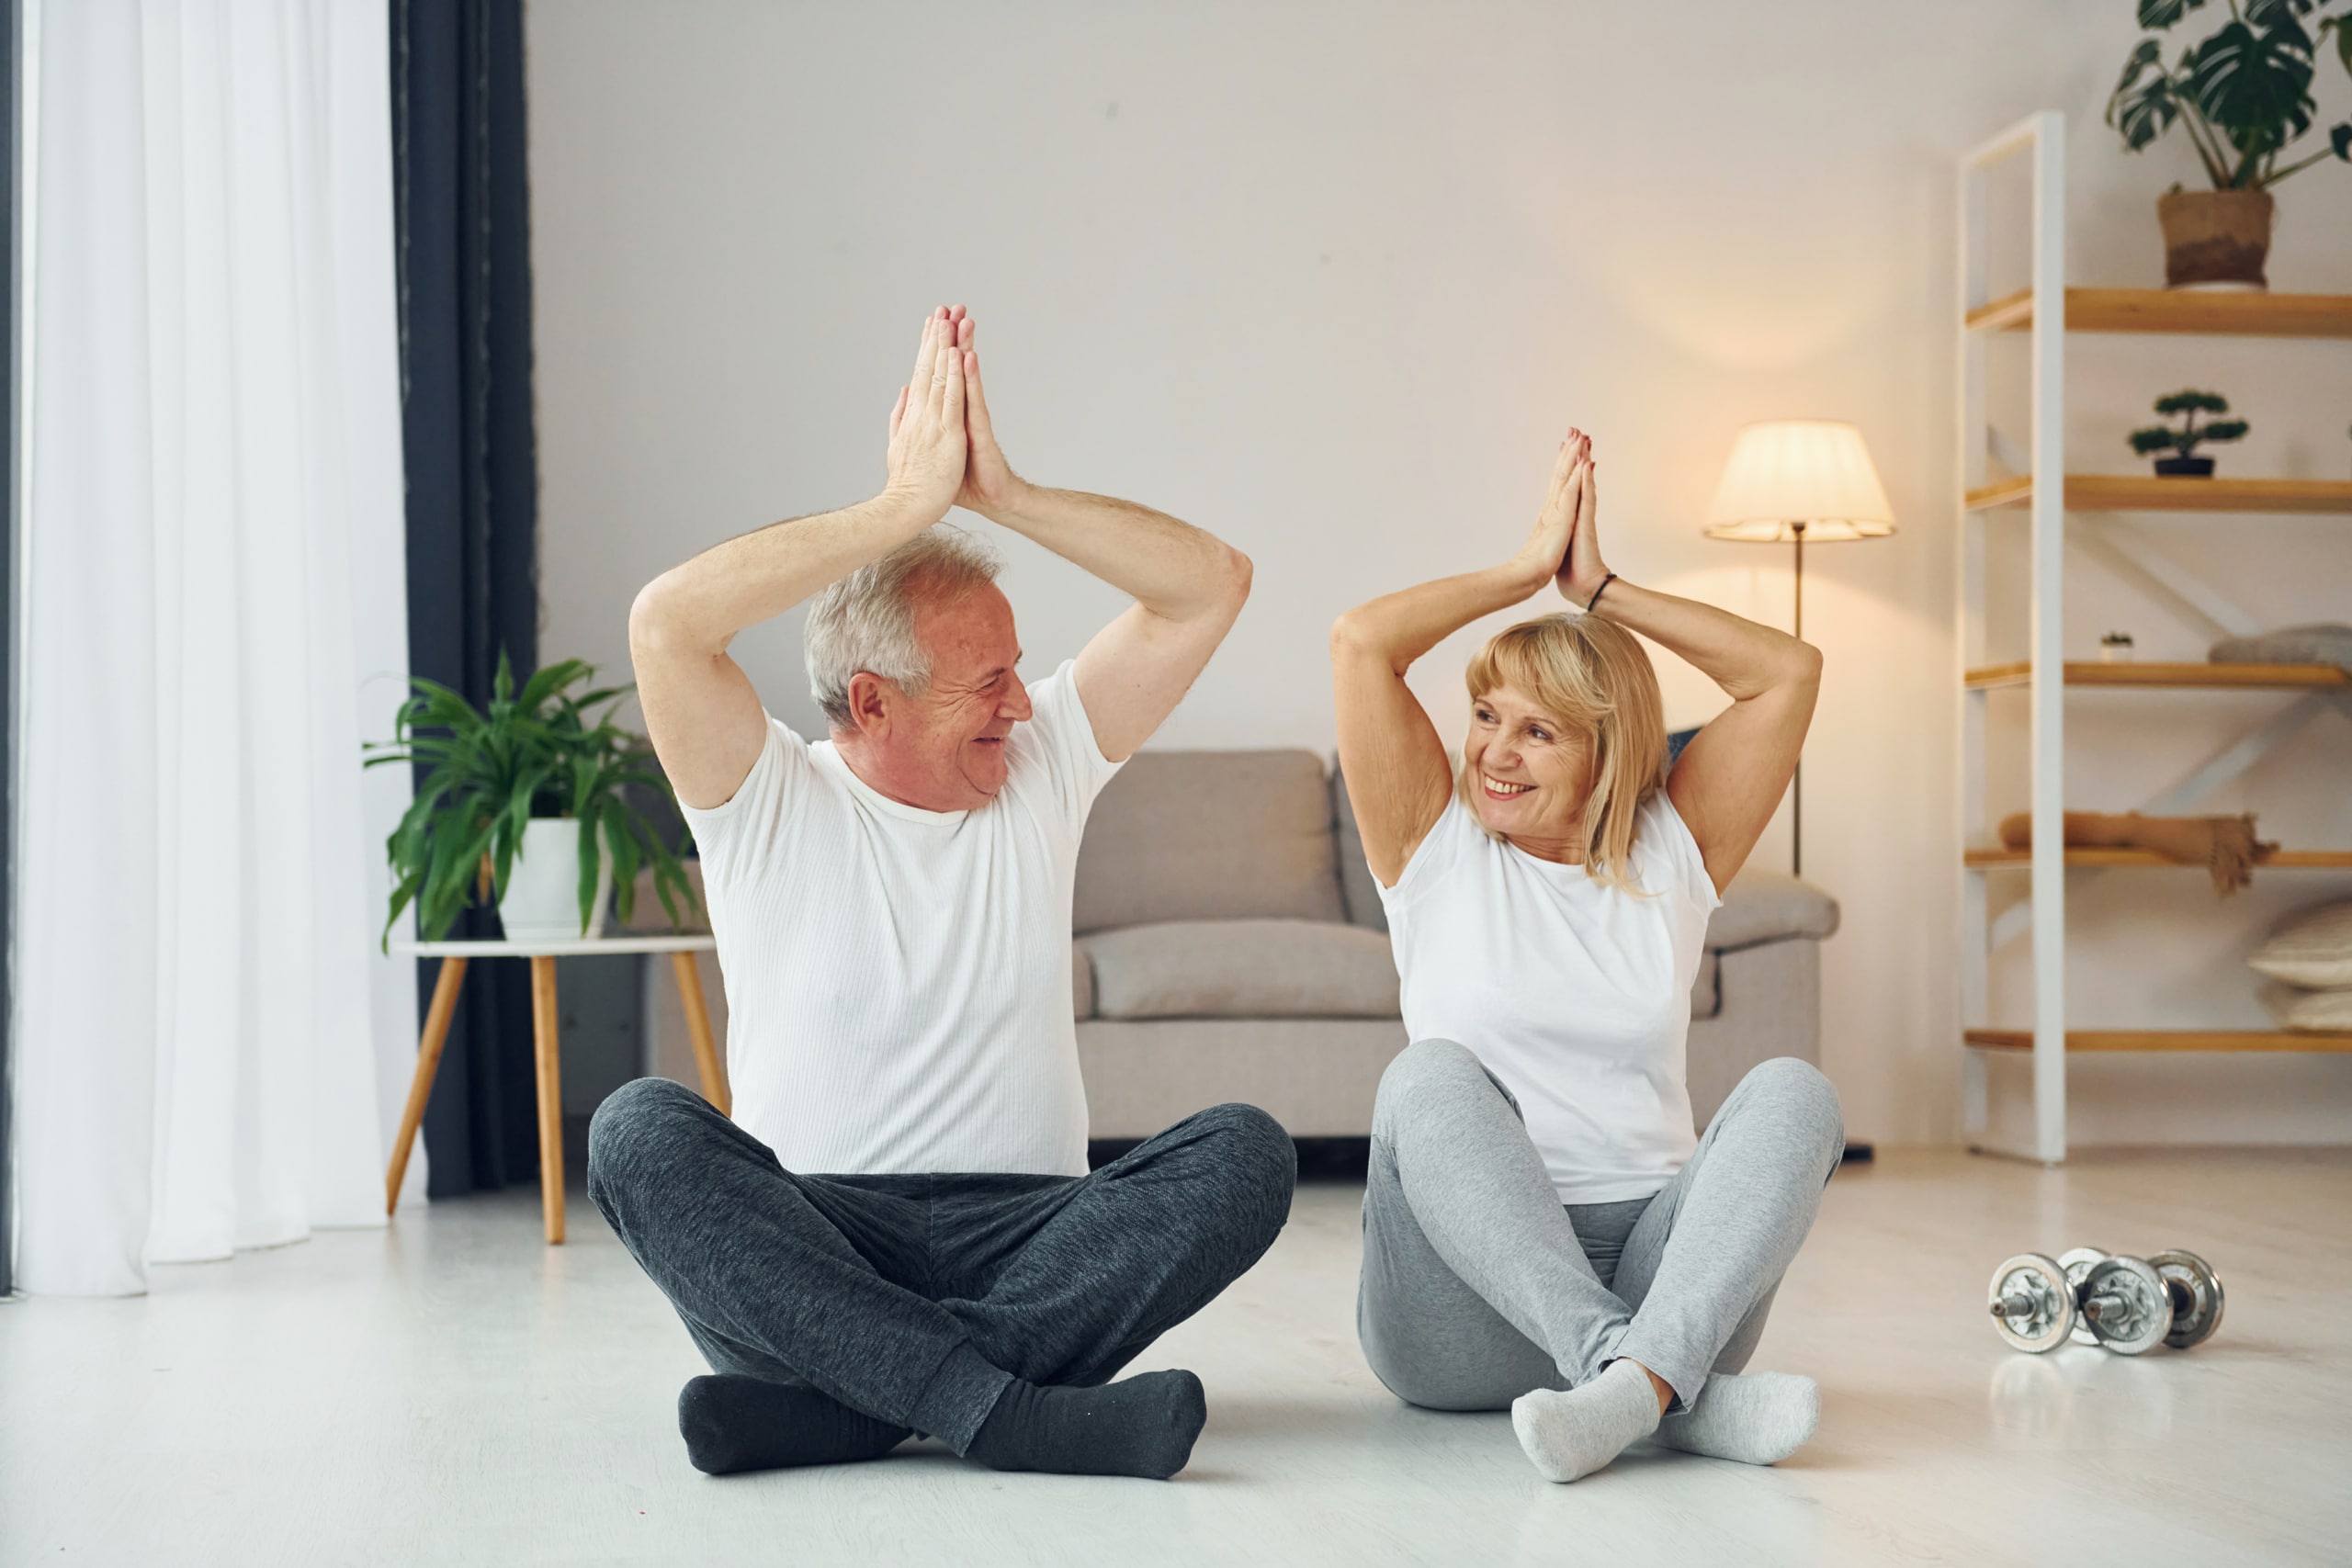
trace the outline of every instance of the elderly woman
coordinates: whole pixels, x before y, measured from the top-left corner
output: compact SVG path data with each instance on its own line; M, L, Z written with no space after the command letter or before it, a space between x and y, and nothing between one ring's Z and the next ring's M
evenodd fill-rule
M1784 1459L1812 1435L1819 1397L1810 1379L1776 1373L1740 1375L1843 1146L1836 1092L1812 1066L1781 1058L1751 1071L1697 1139L1684 1077L1689 1001L1711 911L1758 840L1790 780L1815 701L1821 658L1811 646L1712 607L1636 587L1606 570L1598 546L1590 441L1571 431L1534 529L1506 564L1409 588L1351 610L1333 629L1340 760L1393 936L1410 1045L1387 1069L1377 1098L1365 1210L1358 1330L1369 1364L1390 1390L1412 1404L1450 1410L1512 1409L1514 1431L1536 1469L1557 1483L1591 1473L1645 1435L1678 1449L1758 1464ZM1457 770L1404 677L1414 660L1476 618L1525 601L1550 581L1580 610L1510 626L1487 642L1466 671L1472 716ZM1668 776L1660 690L1635 631L1690 660L1734 699L1689 745Z

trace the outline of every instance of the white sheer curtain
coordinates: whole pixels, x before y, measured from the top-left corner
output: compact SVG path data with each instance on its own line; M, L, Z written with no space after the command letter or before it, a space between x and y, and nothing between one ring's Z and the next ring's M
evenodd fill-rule
M360 776L360 740L387 733L405 666L402 507L391 208L387 20L382 0L46 0L29 18L28 345L17 1130L20 1283L36 1293L125 1293L145 1289L146 1267L301 1239L313 1226L382 1224L382 1096L413 1056L413 966L376 958L383 834L406 796L396 769Z

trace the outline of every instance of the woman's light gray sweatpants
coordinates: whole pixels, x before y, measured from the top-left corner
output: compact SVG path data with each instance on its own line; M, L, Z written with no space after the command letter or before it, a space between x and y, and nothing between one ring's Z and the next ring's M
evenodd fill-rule
M1608 1204L1562 1206L1511 1096L1462 1044L1428 1039L1411 1045L1386 1069L1378 1090L1363 1215L1364 1245L1358 1308L1359 1337L1370 1366L1392 1392L1412 1404L1447 1410L1501 1409L1532 1389L1581 1386L1616 1358L1634 1359L1673 1387L1677 1411L1695 1402L1710 1371L1738 1371L1754 1349L1780 1281L1811 1226L1822 1190L1842 1156L1843 1122L1835 1089L1813 1066L1788 1057L1753 1068L1721 1108L1685 1167L1654 1197Z

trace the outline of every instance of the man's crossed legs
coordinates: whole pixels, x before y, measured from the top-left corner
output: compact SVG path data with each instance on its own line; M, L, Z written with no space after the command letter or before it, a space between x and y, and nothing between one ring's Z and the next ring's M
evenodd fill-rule
M1204 1110L1085 1178L1012 1174L810 1176L786 1172L766 1146L682 1086L650 1077L625 1086L597 1110L589 1136L589 1192L625 1245L677 1310L718 1376L693 1380L681 1397L681 1425L694 1462L709 1472L874 1458L919 1431L994 1468L1168 1476L1182 1467L1205 1416L1201 1386L1190 1371L1167 1371L1102 1385L1159 1335L1199 1310L1265 1252L1287 1217L1295 1173L1294 1145L1271 1116L1243 1104Z

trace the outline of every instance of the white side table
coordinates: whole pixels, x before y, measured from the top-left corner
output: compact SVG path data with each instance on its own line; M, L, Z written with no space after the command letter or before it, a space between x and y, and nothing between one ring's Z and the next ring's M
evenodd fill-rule
M464 975L470 960L480 957L523 957L531 964L537 1092L544 1223L548 1245L564 1242L564 1173L560 1083L556 957L667 953L673 956L705 1097L724 1114L730 1113L730 1100L699 980L695 953L715 951L715 939L707 934L687 935L633 935L544 942L483 941L401 942L390 944L392 953L442 960L420 1043L417 1064L386 1177L387 1215L395 1208L414 1139L429 1098Z

